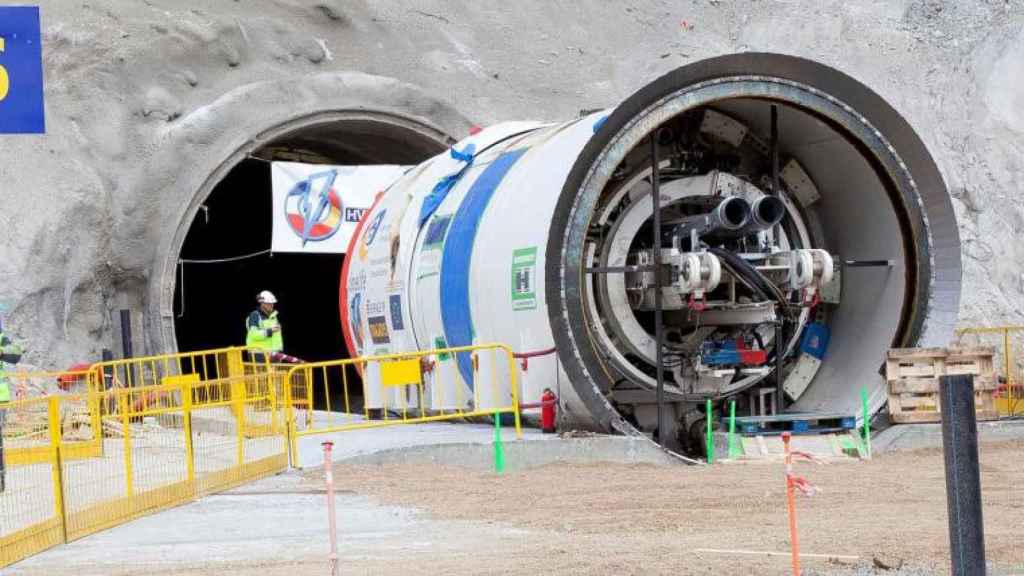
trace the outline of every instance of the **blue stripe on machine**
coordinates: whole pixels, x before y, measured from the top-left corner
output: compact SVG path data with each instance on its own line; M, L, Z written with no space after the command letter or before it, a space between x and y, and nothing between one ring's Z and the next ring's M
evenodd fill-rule
M469 271L474 243L482 216L493 194L511 168L525 152L526 148L503 153L486 168L475 181L461 203L449 228L448 236L443 249L440 285L442 321L449 348L473 345L474 332L470 308L469 289ZM471 353L458 353L457 362L460 373L470 389L474 389Z

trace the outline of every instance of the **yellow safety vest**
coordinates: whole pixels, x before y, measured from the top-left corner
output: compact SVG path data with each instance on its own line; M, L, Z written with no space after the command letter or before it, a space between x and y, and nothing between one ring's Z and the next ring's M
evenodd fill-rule
M278 314L275 309L268 317L258 310L248 316L246 323L247 331L246 346L269 352L283 352L283 338L281 330L274 331L274 327L279 328Z
M3 372L7 370L9 364L13 364L18 362L23 352L20 346L14 343L0 331L0 403L6 403L11 401L11 392L8 378L3 375Z

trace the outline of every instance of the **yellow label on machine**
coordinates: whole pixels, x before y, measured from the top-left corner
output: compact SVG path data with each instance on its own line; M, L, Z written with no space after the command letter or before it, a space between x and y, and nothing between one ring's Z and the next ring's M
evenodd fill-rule
M380 362L380 368L381 382L383 386L398 386L417 385L421 384L421 371L420 360L416 358L404 360L389 360Z

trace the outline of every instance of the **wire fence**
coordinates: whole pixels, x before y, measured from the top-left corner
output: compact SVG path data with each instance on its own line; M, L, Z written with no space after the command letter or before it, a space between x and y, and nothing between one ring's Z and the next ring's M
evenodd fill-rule
M18 400L0 407L0 437L3 441L3 489L0 493L0 568L60 543L71 541L144 515L287 469L288 459L285 419L272 366L244 362L244 349L226 349L96 364L83 376L87 383L84 391Z

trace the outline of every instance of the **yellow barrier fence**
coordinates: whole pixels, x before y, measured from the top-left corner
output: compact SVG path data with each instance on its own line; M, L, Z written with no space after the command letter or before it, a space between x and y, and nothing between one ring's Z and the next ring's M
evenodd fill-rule
M296 364L288 364L270 363L269 368L276 397L280 404L280 409L284 411L284 402L289 398L295 410L299 412L302 417L298 419L298 425L303 427L312 425L314 408L311 387L307 386L304 372L300 371L292 373L291 370ZM259 363L247 362L244 367L248 373L254 370L260 371L264 370L264 365Z
M518 373L511 348L502 344L479 345L339 360L298 365L290 369L285 381L295 385L285 387L285 404L292 455L298 454L297 438L303 436L389 426L513 414L516 435L521 437ZM317 388L321 389L325 400L326 422L308 422L304 429L298 430L294 394L299 393L310 406ZM458 354L466 354L472 357L473 383L464 383L453 365ZM349 374L354 368L363 376L361 405L357 405L349 390ZM341 391L341 398L332 401L331 388ZM451 369L441 370L441 363L448 363ZM379 407L370 407L374 397Z
M521 437L518 375L512 350L506 345L490 344L290 366L274 365L253 349L231 348L98 363L83 372L47 373L7 372L17 388L31 381L44 383L51 394L0 405L0 437L4 464L0 494L0 568L43 550L166 508L287 469L290 453L296 461L298 436L397 425L513 414L516 433ZM455 366L456 357L463 354L472 359L472 382L464 382ZM359 407L350 395L348 384L357 372L364 376ZM328 415L317 422L312 408L321 388ZM332 402L332 388L342 396Z
M246 351L239 348L100 363L92 367L89 375L96 389L22 400L0 406L6 424L0 428L8 453L18 456L6 459L4 490L0 494L0 568L45 549L147 514L286 469L288 459L285 420L269 364L243 367ZM94 447L92 453L75 452L77 445ZM134 384L122 388L117 382Z
M50 457L47 433L47 404L43 402L29 402L29 409L8 415L2 426L4 431L0 445L3 455L3 463L9 466L48 462ZM90 371L44 372L34 371L9 371L0 374L9 384L16 400L30 400L50 395L65 395L65 389L83 393L94 392L100 388L95 373ZM69 396L62 406L60 416L63 426L76 429L98 425L98 409L94 402L73 401ZM91 438L77 437L73 433L63 444L63 457L68 460L95 457L100 453L100 444Z
M995 364L999 367L998 372L1002 379L995 396L995 407L1001 416L1024 416L1024 380L1018 358L1024 359L1024 355L1015 354L1015 350L1019 349L1024 339L1024 326L1007 325L991 327L974 327L957 330L961 343L995 346L996 352Z

